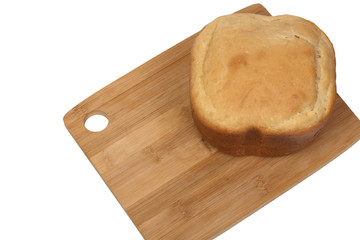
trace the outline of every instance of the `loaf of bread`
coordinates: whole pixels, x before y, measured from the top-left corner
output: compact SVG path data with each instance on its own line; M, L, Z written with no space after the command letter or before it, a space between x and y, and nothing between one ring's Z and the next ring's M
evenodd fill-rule
M193 118L198 129L205 140L219 150L229 154L238 155L280 156L295 152L303 148L313 140L319 131L325 124L333 108L336 96L335 71L335 55L332 43L324 33L313 23L302 18L290 15L272 16L238 13L217 18L205 27L196 38L192 50L190 82L190 96Z

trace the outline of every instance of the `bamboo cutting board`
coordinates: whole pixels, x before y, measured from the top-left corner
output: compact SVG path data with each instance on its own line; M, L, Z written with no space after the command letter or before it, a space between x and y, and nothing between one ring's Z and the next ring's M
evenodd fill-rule
M64 122L69 131L130 217L145 239L206 239L213 238L259 209L325 165L355 143L360 137L360 122L338 95L334 110L328 123L313 143L300 152L288 156L273 158L265 158L252 156L234 157L220 153L203 141L193 124L190 108L188 90L190 51L195 35L194 35L147 62L99 91L76 106L65 115ZM103 114L110 120L107 128L100 132L89 132L84 125L85 119L94 114ZM256 4L240 11L267 15L271 15L261 5Z

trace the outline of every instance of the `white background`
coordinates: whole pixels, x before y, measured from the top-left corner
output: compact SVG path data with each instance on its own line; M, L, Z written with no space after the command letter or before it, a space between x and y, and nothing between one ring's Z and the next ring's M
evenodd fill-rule
M65 113L84 99L151 58L198 31L206 24L218 16L231 13L256 2L250 1L132 1L0 1L0 141L0 239L143 239L139 233L90 163L65 128L62 118ZM360 147L359 142L318 172L216 239L360 239L360 186L359 161ZM273 15L288 14L301 16L315 22L329 37L334 44L337 58L337 91L358 117L360 117L359 40L359 27L360 19L355 1L265 1L261 2Z

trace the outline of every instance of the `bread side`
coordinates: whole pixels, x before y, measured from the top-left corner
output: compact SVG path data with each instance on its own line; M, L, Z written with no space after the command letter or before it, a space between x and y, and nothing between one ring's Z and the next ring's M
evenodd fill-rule
M301 18L287 15L272 17L250 14L235 14L218 18L206 26L198 36L194 43L192 54L190 85L190 97L194 120L199 130L206 140L220 150L231 154L240 155L250 154L265 156L272 156L288 154L296 151L302 148L313 139L317 132L323 127L331 112L336 97L335 74L335 57L332 45L326 35L314 24Z

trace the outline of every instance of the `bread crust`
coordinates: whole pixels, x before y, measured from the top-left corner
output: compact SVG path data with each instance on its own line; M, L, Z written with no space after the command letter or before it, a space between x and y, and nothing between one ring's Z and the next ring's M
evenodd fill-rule
M315 138L326 123L329 117L324 118L324 120L317 125L299 132L284 134L269 134L265 133L260 129L253 127L241 132L235 133L226 133L218 129L213 129L212 127L208 126L201 121L196 114L192 110L192 114L194 122L199 131L205 140L220 151L232 155L240 156L249 155L253 155L269 157L273 157L286 155L297 152L307 146Z
M196 59L196 54L200 53L196 41L196 39L192 51L190 81L190 99L194 123L205 140L220 151L232 155L249 155L268 156L272 157L285 155L293 153L302 149L310 143L315 138L326 123L332 111L335 102L336 94L336 89L335 80L336 76L335 69L335 53L332 45L328 37L314 24L312 23L317 31L310 36L314 39L310 40L316 42L316 38L324 38L324 42L331 45L326 46L326 51L321 50L325 56L330 56L330 63L329 69L323 69L322 65L315 66L325 73L321 76L328 78L330 83L331 87L328 91L326 103L326 111L322 113L322 117L309 125L305 125L300 128L287 129L283 131L278 129L274 130L261 126L255 126L249 125L238 129L225 127L209 119L207 115L203 113L199 102L198 95L194 93L194 81L198 80L198 75L194 73L194 69L198 63L199 59ZM286 15L285 18L294 18L292 16ZM295 17L301 20L309 22L309 21Z

